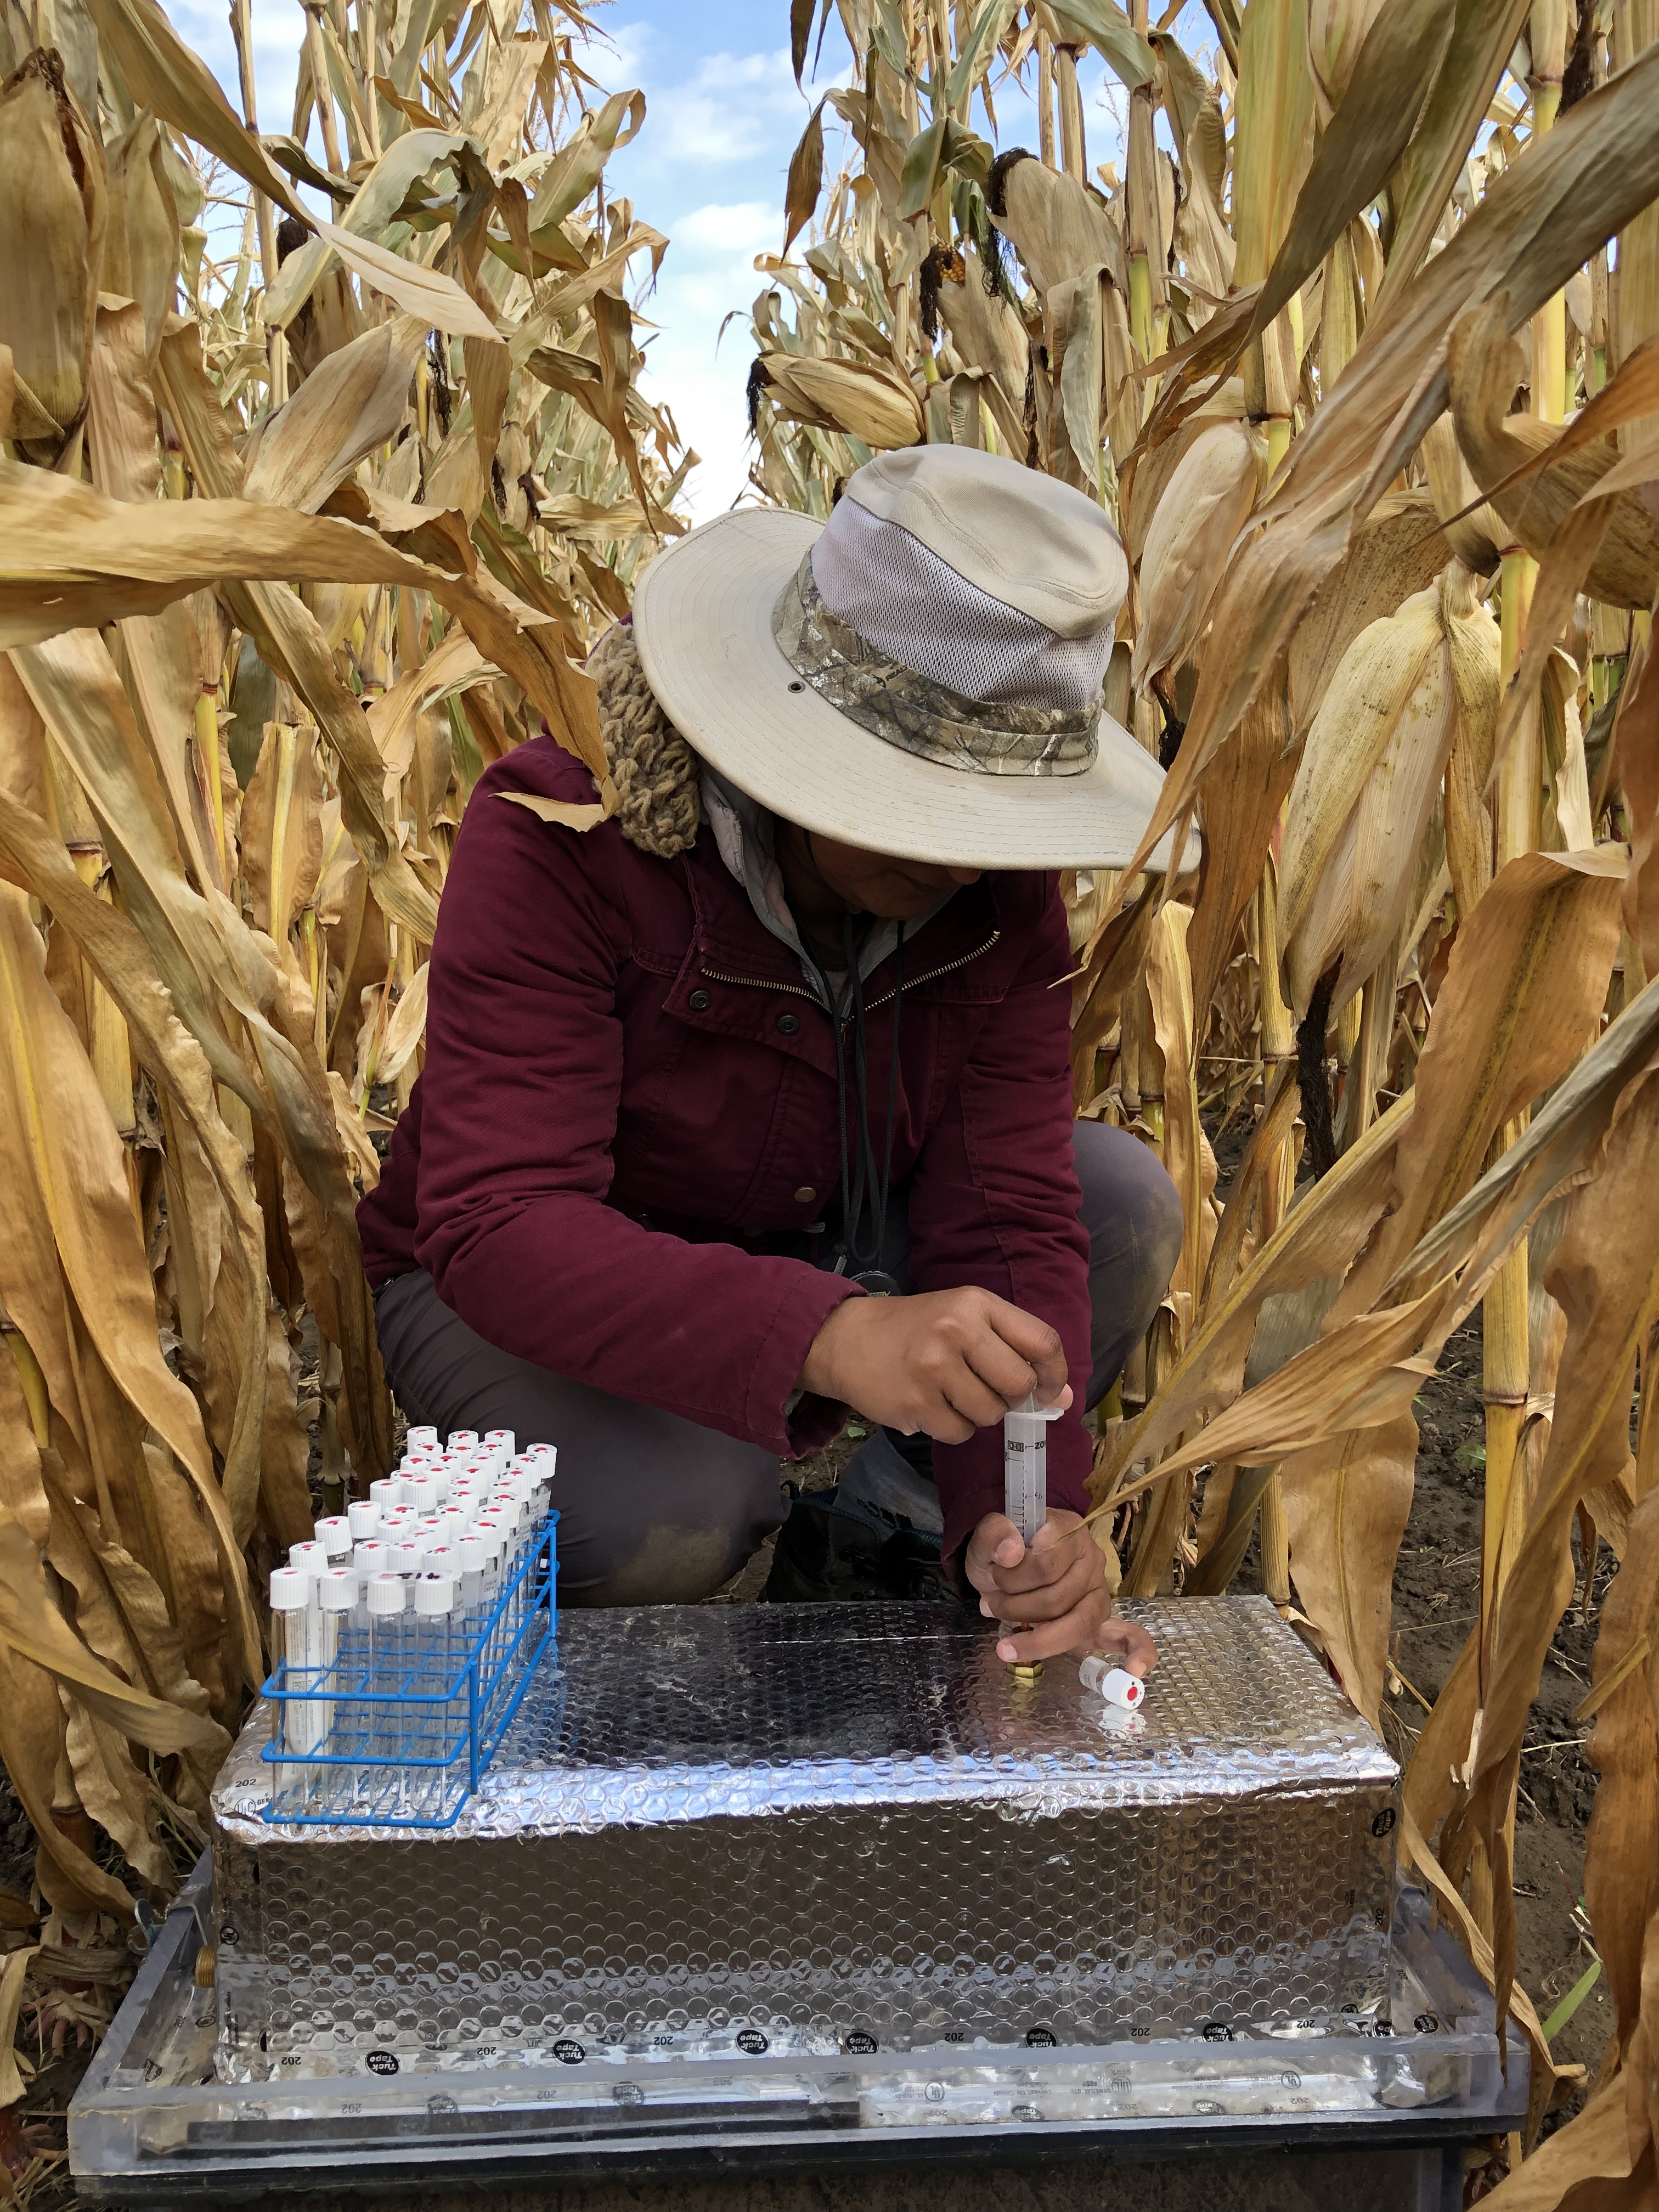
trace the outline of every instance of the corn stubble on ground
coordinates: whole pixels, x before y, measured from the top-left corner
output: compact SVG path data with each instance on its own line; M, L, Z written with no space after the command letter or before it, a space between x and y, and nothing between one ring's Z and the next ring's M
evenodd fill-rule
M1166 1304L1097 1420L1094 1531L1126 1595L1264 1589L1407 1760L1401 1856L1498 1990L1533 2056L1534 2109L1469 2180L1508 2208L1639 2204L1652 2193L1659 1984L1659 1427L1646 1353L1659 1302L1658 678L1648 666L1659 559L1659 0L1224 0L1154 21L1145 0L836 0L844 67L823 96L806 82L819 11L793 0L788 26L807 118L751 314L755 495L820 515L869 453L924 440L983 446L1058 476L1110 509L1134 567L1105 704L1170 771L1147 843L1191 818L1205 836L1201 875L1070 874L1075 1103L1157 1151L1182 1193L1187 1237ZM23 2198L63 2186L46 2115L119 1994L138 1891L162 1901L198 1850L210 1779L264 1667L264 1573L314 1513L383 1470L396 1443L351 1214L423 1059L426 964L456 824L483 767L546 725L595 774L595 805L549 835L583 835L616 804L583 657L668 536L690 453L639 385L639 308L667 240L605 186L608 155L649 121L568 3L405 11L326 0L307 14L294 115L254 114L249 0L233 7L242 71L228 99L154 0L44 0L0 21L0 1753L15 1802L0 1916L0 2153ZM993 143L1011 73L1036 97L1036 147ZM1088 50L1104 57L1118 128L1079 93Z

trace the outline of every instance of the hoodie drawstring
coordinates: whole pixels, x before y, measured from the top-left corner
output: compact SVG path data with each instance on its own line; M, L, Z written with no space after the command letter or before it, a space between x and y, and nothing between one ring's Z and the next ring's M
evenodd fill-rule
M897 1295L898 1282L881 1267L890 1194L899 1063L904 925L898 923L894 960L893 1010L888 1094L882 1161L878 1173L869 1123L867 1042L862 984L854 939L854 920L850 911L843 917L843 937L854 1036L854 1084L856 1133L849 1133L842 1023L838 1008L834 1017L838 1104L842 1139L842 1237L834 1272L846 1274L872 1295ZM862 1235L867 1189L871 1232L866 1242ZM856 1155L849 1167L848 1149Z

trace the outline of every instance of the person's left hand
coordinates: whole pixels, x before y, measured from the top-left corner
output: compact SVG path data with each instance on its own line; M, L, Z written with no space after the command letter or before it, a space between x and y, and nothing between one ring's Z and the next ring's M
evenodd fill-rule
M1003 1513L989 1513L977 1524L966 1549L963 1571L981 1596L981 1613L1021 1631L999 1640L997 1656L1008 1663L1030 1663L1066 1653L1112 1652L1127 1672L1143 1679L1157 1663L1156 1649L1149 1634L1138 1626L1114 1620L1103 1557L1079 1514L1052 1508L1028 1551L1013 1523Z

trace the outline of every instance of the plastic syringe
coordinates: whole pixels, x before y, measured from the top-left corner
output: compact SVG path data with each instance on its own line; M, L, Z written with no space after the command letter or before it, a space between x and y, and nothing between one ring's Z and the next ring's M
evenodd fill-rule
M1048 1423L1060 1417L1060 1407L1038 1407L1033 1393L1006 1414L1004 1423L1005 1480L1005 1512L1018 1529L1028 1550L1047 1516L1046 1439ZM1031 1684L1042 1675L1041 1662L1014 1662L1011 1670L1015 1681Z
M1046 1437L1048 1424L1060 1417L1060 1407L1037 1407L1033 1393L1006 1414L1004 1422L1005 1511L1029 1547L1047 1516Z

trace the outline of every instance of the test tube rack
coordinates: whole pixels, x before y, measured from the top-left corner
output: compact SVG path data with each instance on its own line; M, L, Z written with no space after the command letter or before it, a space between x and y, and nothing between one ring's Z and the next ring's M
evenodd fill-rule
M271 1778L265 1820L283 1826L432 1831L452 1826L478 1784L515 1715L538 1664L556 1638L556 1510L533 1528L517 1565L486 1609L444 1638L416 1639L395 1650L372 1650L368 1632L356 1625L342 1627L333 1663L319 1668L280 1663L262 1688L270 1711L270 1737L260 1754Z

